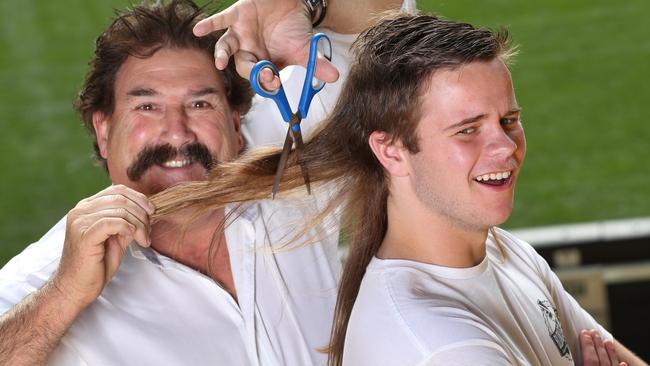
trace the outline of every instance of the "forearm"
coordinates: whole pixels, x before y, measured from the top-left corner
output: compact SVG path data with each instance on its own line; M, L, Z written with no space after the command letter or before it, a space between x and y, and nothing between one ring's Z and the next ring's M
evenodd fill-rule
M614 339L615 348L620 360L627 363L630 366L647 366L648 364L619 342Z
M332 31L343 34L352 34L359 33L369 27L372 23L373 19L377 14L390 9L399 9L402 3L402 0L358 0L354 1L344 0L327 0L328 3L326 16L320 26L331 29Z
M12 309L0 317L0 365L37 365L44 364L50 354L58 344L61 339L74 320L83 308L72 303L52 282L48 282L40 289L26 298Z

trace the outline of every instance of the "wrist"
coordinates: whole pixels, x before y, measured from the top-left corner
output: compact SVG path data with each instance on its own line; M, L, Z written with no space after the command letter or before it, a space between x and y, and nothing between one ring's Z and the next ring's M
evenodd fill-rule
M79 296L79 291L74 291L72 286L68 286L63 279L59 278L56 274L48 283L51 296L56 297L58 303L65 309L73 313L77 313L80 312L93 302L95 299L88 301L85 296Z

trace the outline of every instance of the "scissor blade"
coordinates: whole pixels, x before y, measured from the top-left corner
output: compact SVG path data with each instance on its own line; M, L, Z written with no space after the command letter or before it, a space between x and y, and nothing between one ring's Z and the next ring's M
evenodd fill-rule
M292 129L289 128L286 135L284 144L279 163L276 172L272 192L272 198L274 199L278 190L282 175L286 165L291 148L293 144L292 134L291 133Z
M290 128L292 135L294 141L296 145L296 153L298 157L302 152L304 148L303 140L301 130L298 130L298 132L293 131L293 128ZM306 187L309 195L311 193L310 184L310 180L307 167L303 164L300 164L301 170ZM301 120L300 118L296 118L295 121L292 117L292 121L295 124L299 124Z

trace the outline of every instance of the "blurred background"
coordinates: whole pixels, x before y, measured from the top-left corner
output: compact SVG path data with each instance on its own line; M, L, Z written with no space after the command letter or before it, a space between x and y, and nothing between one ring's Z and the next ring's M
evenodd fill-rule
M515 210L506 226L530 241L558 272L568 289L628 347L650 359L645 330L650 327L650 229L650 142L650 124L646 119L650 113L650 30L647 19L650 3L645 0L614 2L607 0L547 0L543 2L493 0L419 1L418 8L451 18L493 28L507 27L521 50L512 71L528 142L528 154L518 186ZM93 164L91 140L71 106L84 77L97 35L106 27L115 10L132 4L127 0L0 1L0 201L0 266L42 235L80 200L110 184L104 172Z

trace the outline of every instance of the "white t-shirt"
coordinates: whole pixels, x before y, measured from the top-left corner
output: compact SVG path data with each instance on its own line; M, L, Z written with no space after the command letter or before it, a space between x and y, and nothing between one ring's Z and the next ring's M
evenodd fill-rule
M341 269L336 252L338 233L336 226L319 226L300 240L310 243L293 250L284 246L314 209L309 203L299 204L282 201L261 201L248 206L225 231L238 298L238 303L212 279L150 249L131 244L118 272L96 301L80 314L50 358L48 365L279 365L324 365L327 357L316 349L327 346L336 296L336 288ZM40 288L57 269L65 234L65 217L38 242L10 261L0 272L0 313L4 313L29 294Z
M497 229L497 235L506 254L504 259L491 234L487 241L487 255L481 263L472 268L449 268L406 260L382 260L375 257L368 266L348 326L343 361L344 366L475 365L568 365L581 364L579 345L579 332L583 329L598 329L604 339L612 339L611 335L605 330L565 292L559 280L533 248L505 231Z

